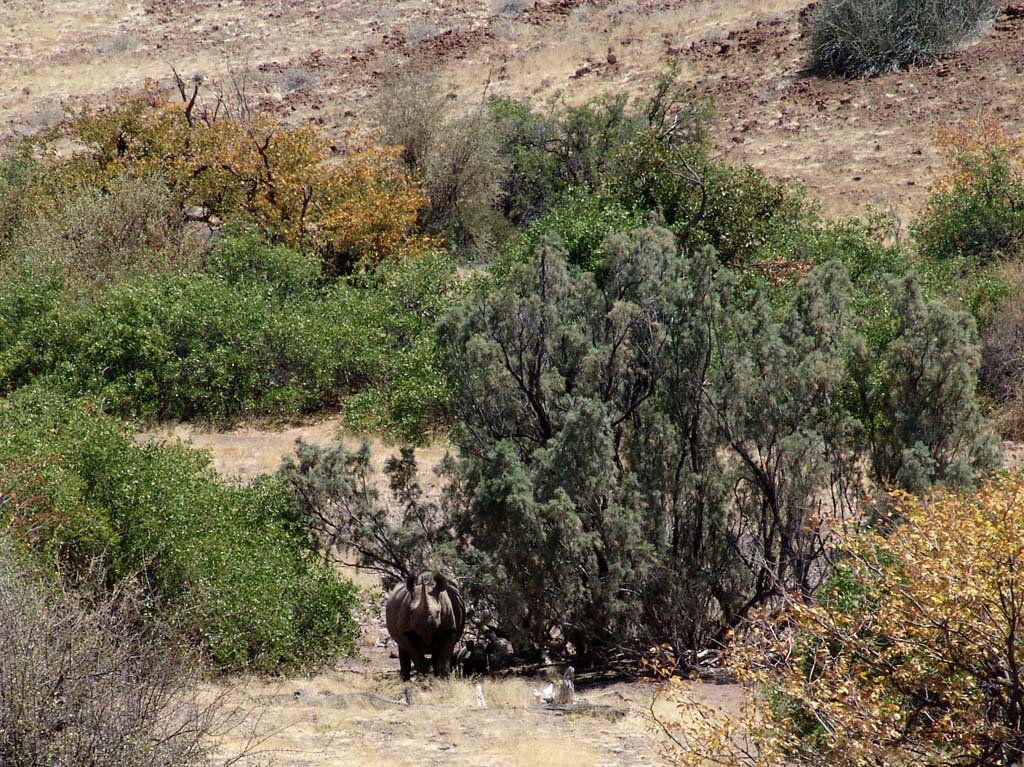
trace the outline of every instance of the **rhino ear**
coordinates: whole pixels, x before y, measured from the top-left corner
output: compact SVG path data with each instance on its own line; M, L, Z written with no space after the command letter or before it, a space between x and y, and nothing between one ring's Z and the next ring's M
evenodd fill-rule
M409 592L413 591L415 587L416 576L411 572L406 575L405 582L406 587Z
M448 580L443 574L439 572L435 572L434 577L435 582L437 591L442 592L446 590L448 586Z

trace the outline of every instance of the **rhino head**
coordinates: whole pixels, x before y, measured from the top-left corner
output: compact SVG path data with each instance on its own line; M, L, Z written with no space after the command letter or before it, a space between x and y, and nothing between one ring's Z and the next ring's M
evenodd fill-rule
M441 573L435 573L433 587L428 588L428 580L425 579L418 583L416 577L411 575L406 578L406 585L410 598L409 608L410 622L413 630L422 635L428 636L441 627L445 612L442 597L446 595L446 591L448 584L446 579Z

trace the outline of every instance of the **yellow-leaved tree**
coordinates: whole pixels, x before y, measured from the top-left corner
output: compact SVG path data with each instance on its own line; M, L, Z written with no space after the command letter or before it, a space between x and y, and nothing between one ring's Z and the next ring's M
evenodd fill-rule
M196 105L195 96L172 103L152 89L102 110L84 111L68 122L69 136L85 149L70 160L62 171L71 182L104 188L119 176L160 176L178 196L183 207L195 217L255 221L272 240L320 254L327 273L343 273L392 255L413 255L431 244L417 233L417 218L427 199L419 184L406 172L397 158L401 148L382 145L372 138L332 159L325 140L312 126L284 127L270 114L244 112L241 116Z
M884 530L863 531L845 540L845 554L831 580L811 604L794 601L783 616L755 621L732 654L732 663L749 692L745 713L732 717L698 700L691 685L674 680L662 688L680 707L678 717L656 717L666 731L672 757L680 765L720 764L777 767L796 764L862 767L885 765L1018 765L1024 757L1024 479L1016 475L993 478L974 492L958 494L941 491L925 500L900 493L893 494L891 524ZM665 664L653 664L666 677Z

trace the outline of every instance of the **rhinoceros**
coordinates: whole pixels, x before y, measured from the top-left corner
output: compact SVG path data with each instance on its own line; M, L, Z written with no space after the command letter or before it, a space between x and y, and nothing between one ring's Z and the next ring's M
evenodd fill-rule
M450 672L454 649L463 634L465 623L465 606L457 585L440 573L426 571L417 577L411 575L395 586L389 595L386 606L386 623L389 634L398 646L401 676L403 680L409 680L413 664L419 675L424 675L432 668L435 676L447 676Z

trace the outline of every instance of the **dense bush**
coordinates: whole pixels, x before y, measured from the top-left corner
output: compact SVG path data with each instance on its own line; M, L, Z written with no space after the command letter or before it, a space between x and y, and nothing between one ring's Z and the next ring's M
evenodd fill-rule
M1024 611L1021 557L1024 552L1024 530L1018 510L1024 486L1020 477L1007 476L988 481L972 494L937 493L926 500L895 494L890 512L900 522L884 531L865 531L844 541L844 558L815 604L793 604L781 618L757 620L733 659L743 681L751 687L751 707L736 721L689 698L680 700L687 712L673 732L677 764L784 765L855 765L895 763L925 767L955 764L976 767L1000 767L1019 763L1024 753L1021 701L1024 697L1020 626Z
M993 0L824 0L816 5L810 17L811 35L811 68L818 73L850 77L874 75L933 60L937 55L957 49L979 33L994 20L998 4Z
M613 234L640 228L647 223L642 214L628 209L613 199L601 197L583 188L574 188L567 191L557 204L532 223L520 237L507 249L506 258L513 262L525 262L543 240L556 239L565 249L568 262L574 266L591 271L600 267L606 255L602 249L604 241Z
M816 215L798 187L771 179L751 168L737 169L708 159L706 132L711 113L706 103L676 83L672 72L663 79L650 100L630 105L625 97L599 99L574 107L556 105L542 114L524 103L495 99L491 110L509 167L500 201L501 209L513 224L529 227L527 236L511 247L513 257L524 257L545 232L560 235L569 249L572 262L591 269L601 263L597 247L608 234L657 220L678 233L689 247L713 246L723 262L739 266L804 257L818 225Z
M194 268L201 262L204 244L197 231L186 226L181 215L180 205L169 187L156 176L136 179L121 175L111 179L105 191L87 187L61 190L48 212L28 218L12 237L11 254L20 267L51 275L63 281L72 294L94 294L116 281L138 275Z
M851 380L854 393L853 409L865 430L875 480L883 487L896 486L920 492L937 483L948 483L955 487L969 484L979 466L995 465L998 450L986 428L975 394L980 355L975 326L970 316L924 298L917 278L912 274L890 284L894 329L889 341L874 351L863 340L853 345L851 357Z
M296 415L344 405L366 425L397 429L414 440L442 414L447 388L434 358L433 322L456 295L455 274L446 257L427 255L405 263L387 264L358 284L344 282L321 286L316 258L277 246L267 246L251 233L223 239L203 273L167 274L120 281L91 303L71 301L45 276L24 270L0 288L0 339L9 342L0 352L0 388L8 392L33 381L46 379L72 393L96 396L117 413L154 419L209 419L221 421L256 415Z
M218 721L218 700L202 703L197 690L197 668L191 657L158 631L140 632L130 594L121 594L117 600L93 600L61 588L16 554L7 542L0 540L0 763L10 767L80 767L181 767L208 763L209 735Z
M108 572L111 583L138 577L161 620L169 620L222 669L272 670L320 662L352 647L354 626L350 613L354 600L353 587L310 559L306 535L282 483L267 479L242 490L223 484L215 478L207 457L183 447L136 446L91 405L71 404L43 392L25 390L12 397L0 414L0 524L9 534L55 565L72 582L99 565Z
M561 106L544 113L534 111L528 103L498 99L491 103L491 111L497 127L502 152L509 164L509 172L504 182L500 202L503 213L516 225L525 225L542 216L561 195L574 186L599 191L607 178L615 173L620 149L646 127L643 118L629 110L627 97L619 96L590 102L576 107Z
M0 156L0 263L4 260L10 245L9 241L20 226L34 213L33 209L37 201L36 189L41 172L41 163L35 155L32 143L24 141L12 146Z
M830 531L837 528L860 484L862 457L882 481L963 483L994 459L974 398L975 339L969 318L925 301L911 277L889 299L895 328L867 343L851 310L851 287L844 268L834 260L812 270L775 306L762 289L749 290L711 251L681 252L674 234L664 229L642 229L604 242L605 264L596 274L567 269L565 252L550 242L539 243L534 257L448 314L438 332L454 387L458 460L446 466L450 490L442 500L420 502L400 530L376 498L359 491L358 459L310 449L287 477L307 504L306 520L320 537L347 542L369 563L398 574L419 533L422 550L457 562L479 620L498 624L517 647L574 652L581 663L607 657L617 647L635 648L666 641L679 648L700 647L757 605L787 593L811 594L825 573Z

